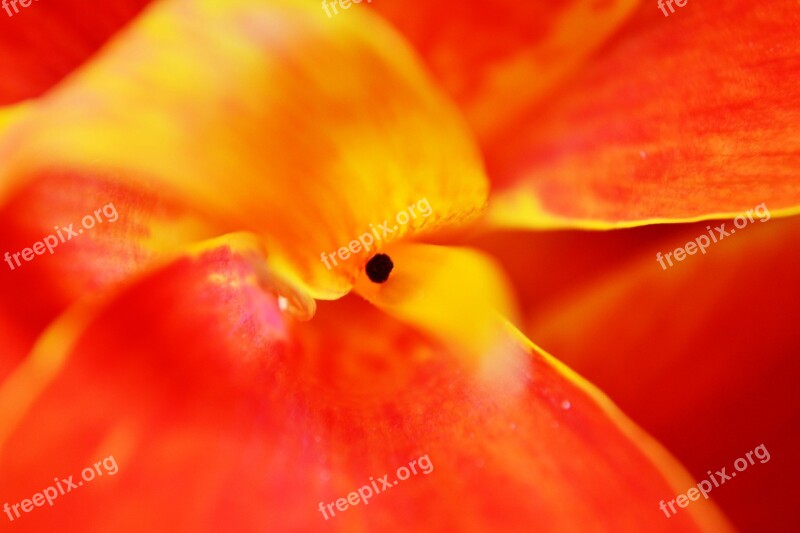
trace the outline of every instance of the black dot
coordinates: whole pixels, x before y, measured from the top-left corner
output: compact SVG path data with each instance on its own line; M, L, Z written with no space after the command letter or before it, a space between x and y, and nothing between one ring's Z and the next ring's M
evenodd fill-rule
M376 283L382 283L387 280L394 266L392 261L388 255L379 253L372 257L368 262L366 266L366 273L370 280Z

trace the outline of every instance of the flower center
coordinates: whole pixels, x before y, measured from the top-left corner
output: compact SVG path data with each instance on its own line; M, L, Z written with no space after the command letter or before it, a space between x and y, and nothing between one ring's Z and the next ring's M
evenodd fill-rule
M392 261L388 255L380 253L372 257L368 262L366 266L366 272L368 277L372 282L379 283L385 282L388 278L394 266Z

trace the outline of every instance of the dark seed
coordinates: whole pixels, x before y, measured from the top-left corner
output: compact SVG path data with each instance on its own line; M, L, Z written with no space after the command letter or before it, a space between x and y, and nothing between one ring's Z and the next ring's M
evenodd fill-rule
M372 257L368 262L366 266L366 273L370 280L376 283L382 283L387 280L394 266L392 261L388 255L380 253Z

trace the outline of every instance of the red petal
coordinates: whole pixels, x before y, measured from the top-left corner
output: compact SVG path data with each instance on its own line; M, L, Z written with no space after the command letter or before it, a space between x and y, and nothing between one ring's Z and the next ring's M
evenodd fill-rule
M128 187L113 182L104 171L87 168L83 173L62 169L39 173L0 210L0 225L5 229L0 235L0 317L6 316L18 350L7 349L0 352L0 380L25 354L41 331L71 303L85 295L95 293L125 282L163 254L169 255L187 244L209 236L213 231L184 205L158 198L153 191Z
M67 522L97 531L327 530L331 527L384 530L390 527L467 531L512 530L534 527L569 530L603 527L616 531L635 530L726 530L726 525L710 502L699 502L669 521L658 508L659 500L673 496L676 486L688 481L681 468L596 392L519 339L497 351L498 360L512 364L501 373L474 375L459 356L354 298L323 304L312 322L296 323L278 315L275 300L254 288L247 267L221 250L196 261L182 261L143 281L95 317L49 384L40 379L60 360L40 345L38 365L26 364L0 391L0 429L9 429L10 383L25 393L40 387L42 391L4 445L0 461L4 501L17 502L52 484L53 477L67 478L111 455L119 468L117 473L97 478L57 499L52 508L35 510L17 520L29 527L48 529ZM375 495L368 505L355 506L326 520L318 508L378 479L426 454L433 467Z
M150 0L116 0L104 2L89 0L47 0L31 3L27 0L31 4L25 8L17 2L3 2L9 6L0 9L0 105L4 105L39 95L73 71L95 52L126 23L137 15Z
M576 286L558 302L537 310L528 334L606 391L613 400L685 462L698 481L707 477L706 471L727 467L763 442L771 455L771 463L757 463L712 494L741 530L783 530L796 521L793 504L800 496L794 478L799 462L797 423L798 404L796 383L800 370L796 347L800 344L800 312L797 306L797 273L800 269L800 219L794 218L745 227L707 248L705 256L698 252L664 271L655 258L709 233L705 223L682 228L681 235L651 239L627 265L597 279L592 286ZM636 233L653 234L644 228L617 233L622 240L637 239Z

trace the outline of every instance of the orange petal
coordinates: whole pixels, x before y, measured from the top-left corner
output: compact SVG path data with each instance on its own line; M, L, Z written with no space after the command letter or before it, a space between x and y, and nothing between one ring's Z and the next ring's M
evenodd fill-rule
M712 3L696 1L666 18L652 3L647 3L595 62L545 106L519 117L488 149L488 166L498 192L492 203L492 216L498 225L520 227L571 227L604 228L733 216L765 201L776 216L800 212L800 131L800 88L792 74L800 69L800 43L796 35L800 20L796 2L787 0L759 3L737 0L720 9Z
M0 106L40 95L77 68L108 41L119 29L136 16L150 0L115 0L111 2L98 2L90 0L67 0L36 2L26 0L27 6L8 0L0 10Z
M482 209L488 188L477 149L455 111L435 89L401 39L379 18L365 13L329 21L319 6L250 0L230 0L222 6L213 0L191 1L175 0L158 4L144 14L88 67L47 96L17 135L5 182L13 184L54 166L81 169L91 164L116 171L124 185L158 190L160 197L189 205L228 231L250 231L262 235L269 244L274 265L306 283L315 297L336 298L349 290L368 254L329 271L321 260L321 254L334 252L426 199L433 213L402 223L393 237L431 231L466 220Z
M10 381L21 392L44 386L3 445L0 461L4 501L17 502L72 474L78 482L83 469L112 456L105 474L56 499L52 508L35 510L16 519L42 531L67 522L89 530L298 530L415 528L426 530L484 531L535 528L573 530L602 527L619 531L728 530L728 526L711 502L699 502L668 521L657 504L689 480L681 468L600 394L523 339L511 336L504 355L515 362L517 373L494 379L476 379L459 355L353 298L323 304L313 321L298 323L279 313L277 301L254 287L252 270L237 257L222 249L175 263L130 289L96 316L61 360L45 341L38 346L39 377L49 364L59 363L62 369L45 385L30 368L0 387L0 422L7 422ZM386 475L390 484L368 502L325 519L318 509ZM425 455L429 467L394 486L396 470ZM45 339L57 339L60 331L50 331Z
M460 105L479 137L486 139L550 91L571 74L620 26L639 2L635 0L574 0L543 3L539 2L474 0L467 5L457 0L418 3L413 9L399 2L376 2L371 5L393 23L415 47L440 83Z
M796 521L792 505L800 496L791 472L798 472L798 432L786 430L796 425L798 408L796 383L800 368L796 347L800 344L799 313L796 303L797 273L800 269L800 219L794 218L751 225L691 256L664 269L660 266L655 254L671 252L707 234L706 223L683 227L680 236L652 239L625 266L598 279L594 285L572 287L572 293L551 306L538 308L528 330L531 337L602 388L629 414L683 460L697 480L708 477L706 472L728 466L763 442L771 455L771 463L753 466L711 494L741 530L782 530ZM619 232L620 239L635 239L644 228Z

